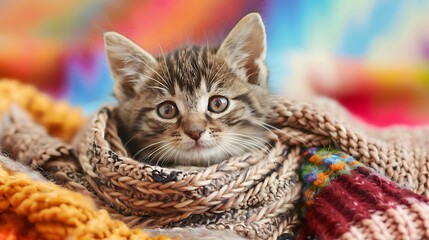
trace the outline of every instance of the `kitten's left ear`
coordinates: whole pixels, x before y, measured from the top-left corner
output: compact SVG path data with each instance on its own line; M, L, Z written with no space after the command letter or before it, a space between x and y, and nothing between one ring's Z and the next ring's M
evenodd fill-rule
M228 35L221 45L217 53L222 56L236 73L238 75L247 80L249 83L263 86L267 86L268 72L265 64L266 50L266 38L265 29L261 17L258 13L250 13L241 19L238 23Z
M133 97L137 94L138 89L145 80L142 76L146 73L152 71L157 62L154 57L127 38L115 32L108 32L104 34L105 38L105 47L107 58L114 81L115 79L114 93L118 100L123 101Z

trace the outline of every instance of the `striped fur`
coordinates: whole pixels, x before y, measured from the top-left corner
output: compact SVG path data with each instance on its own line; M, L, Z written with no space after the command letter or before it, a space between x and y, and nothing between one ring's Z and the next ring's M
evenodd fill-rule
M267 131L263 124L268 107L267 71L265 64L265 32L260 16L256 14L249 14L238 23L218 49L205 46L188 46L180 48L171 53L153 57L126 38L116 33L106 33L105 37L108 60L115 83L114 93L120 104L118 117L121 122L121 136L126 146L136 159L153 164L163 165L207 166L246 152L263 153L267 143ZM228 100L228 107L224 112L216 113L209 110L209 102L212 96L225 96ZM166 101L174 103L178 111L178 115L170 119L164 119L158 113L157 108ZM186 133L188 128L202 130L199 139L195 140Z

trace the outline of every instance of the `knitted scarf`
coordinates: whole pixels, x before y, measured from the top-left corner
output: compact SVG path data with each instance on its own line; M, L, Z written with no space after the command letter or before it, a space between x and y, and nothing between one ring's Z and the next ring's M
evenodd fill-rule
M201 171L183 171L152 166L135 161L128 156L117 133L115 118L115 107L106 107L94 115L88 126L76 138L75 144L71 146L49 136L44 130L22 114L10 113L9 122L1 135L2 147L11 157L41 170L48 177L68 188L85 193L95 199L98 205L106 209L116 218L126 222L129 226L148 227L198 227L203 226L209 229L230 229L249 239L276 239L280 236L291 236L299 223L297 203L300 197L301 183L298 176L298 170L303 151L309 147L330 146L341 150L363 163L382 172L394 181L411 189L419 194L427 195L428 191L429 144L428 129L415 129L395 128L384 131L375 131L355 121L337 105L330 102L318 100L307 104L298 101L274 99L268 120L269 124L275 126L276 143L267 155L260 159L248 154L232 158Z

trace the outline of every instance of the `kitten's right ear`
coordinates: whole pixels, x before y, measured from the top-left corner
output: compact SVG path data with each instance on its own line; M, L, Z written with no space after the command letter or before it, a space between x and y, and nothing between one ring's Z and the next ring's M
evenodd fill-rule
M147 75L148 69L153 69L157 62L154 57L142 49L130 40L120 34L113 32L104 33L105 47L107 58L113 78L115 81L114 93L119 101L123 101L135 95L144 80L144 75Z
M267 87L268 73L265 63L266 51L266 37L265 28L261 16L257 13L250 13L241 19L228 35L219 48L218 55L221 55L235 72L244 79L246 79L249 83Z

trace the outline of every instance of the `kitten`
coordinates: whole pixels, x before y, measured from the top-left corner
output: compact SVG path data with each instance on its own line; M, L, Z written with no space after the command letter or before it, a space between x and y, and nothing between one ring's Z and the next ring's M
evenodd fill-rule
M262 153L268 144L264 121L269 108L268 73L265 63L266 47L266 37L263 23L259 14L251 13L243 18L228 35L218 49L207 46L187 46L180 48L169 54L154 57L120 34L111 32L105 33L105 45L108 62L115 82L114 93L119 103L118 114L121 138L134 158L149 163L164 166L180 165L205 167L222 161L232 156L238 156L247 152Z

